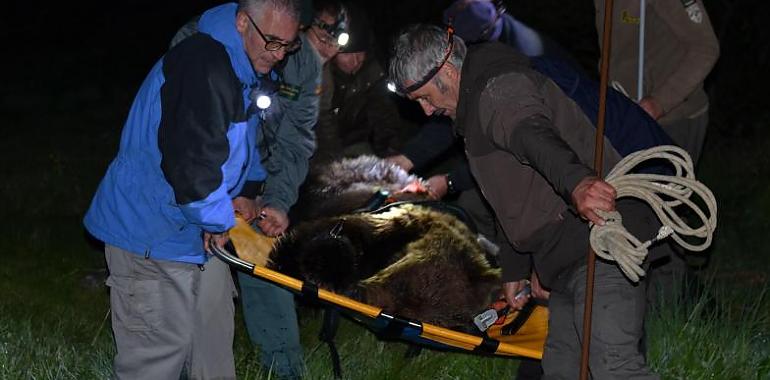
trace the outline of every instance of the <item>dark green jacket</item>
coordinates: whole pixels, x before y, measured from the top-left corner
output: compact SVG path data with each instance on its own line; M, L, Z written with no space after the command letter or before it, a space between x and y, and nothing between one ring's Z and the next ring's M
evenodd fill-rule
M315 161L320 162L346 155L345 150L355 145L368 145L368 152L383 157L398 154L399 149L411 133L412 127L400 117L396 96L386 89L386 73L381 64L369 54L361 69L353 75L346 74L334 66L326 73L324 88L325 92L322 96L319 124L316 128L316 135L318 147Z

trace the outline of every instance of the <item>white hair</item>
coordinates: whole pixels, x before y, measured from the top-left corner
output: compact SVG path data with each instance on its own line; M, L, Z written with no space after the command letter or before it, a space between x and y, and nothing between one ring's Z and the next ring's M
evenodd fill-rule
M271 8L274 10L285 13L296 20L300 20L301 4L300 0L239 0L238 9L244 11L253 16L261 16L266 9Z
M395 40L389 67L390 79L402 88L407 81L416 82L424 78L429 71L440 64L446 54L447 44L447 31L434 25L417 24L407 27ZM458 36L453 36L453 49L448 61L460 71L467 51L464 42Z

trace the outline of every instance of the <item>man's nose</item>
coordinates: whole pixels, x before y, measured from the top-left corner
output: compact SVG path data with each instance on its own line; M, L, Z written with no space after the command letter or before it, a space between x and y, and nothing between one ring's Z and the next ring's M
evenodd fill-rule
M286 51L284 49L281 49L273 51L273 55L278 61L282 60L285 56L286 55Z
M429 103L423 100L420 100L419 103L423 110L427 117L428 116L432 116L436 109L436 108Z

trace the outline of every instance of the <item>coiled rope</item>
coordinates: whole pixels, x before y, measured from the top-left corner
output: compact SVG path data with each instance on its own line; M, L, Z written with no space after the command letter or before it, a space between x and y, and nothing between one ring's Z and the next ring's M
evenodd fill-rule
M642 242L626 230L622 224L622 217L617 211L609 212L597 211L606 221L604 226L592 225L590 236L590 243L597 255L605 259L616 261L623 272L631 281L636 282L645 274L642 264L647 256L649 246L658 241L670 236L680 245L690 251L701 252L710 246L717 221L717 208L715 196L705 185L695 179L693 162L689 155L680 147L665 145L635 152L627 156L614 167L605 180L617 190L617 198L630 197L637 198L647 203L653 210L662 224L657 236ZM676 170L674 175L628 173L635 168L648 160L666 160ZM690 224L676 212L687 206L698 218L690 218ZM700 242L692 243L683 237L693 237ZM696 202L699 198L705 207L705 212Z

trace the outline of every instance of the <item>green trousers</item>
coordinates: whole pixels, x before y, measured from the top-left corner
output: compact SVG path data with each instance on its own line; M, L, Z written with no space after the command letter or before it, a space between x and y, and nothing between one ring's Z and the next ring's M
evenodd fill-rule
M239 272L238 277L244 319L251 341L260 350L260 359L265 371L269 371L274 377L289 379L299 379L305 371L304 367L302 347L300 343L298 325L293 293L283 288L258 278Z

